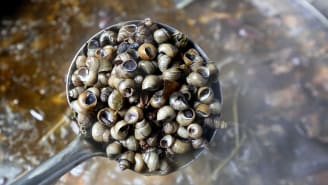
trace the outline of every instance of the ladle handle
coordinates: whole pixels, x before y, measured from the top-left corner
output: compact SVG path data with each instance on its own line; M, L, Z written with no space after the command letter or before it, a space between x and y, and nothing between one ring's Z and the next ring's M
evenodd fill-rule
M67 147L60 152L53 156L51 158L44 162L34 169L28 172L17 180L10 184L13 185L48 185L52 184L57 181L60 177L80 163L94 156L99 156L104 155L104 153L96 150L96 148L92 144L81 137L78 137L70 143Z

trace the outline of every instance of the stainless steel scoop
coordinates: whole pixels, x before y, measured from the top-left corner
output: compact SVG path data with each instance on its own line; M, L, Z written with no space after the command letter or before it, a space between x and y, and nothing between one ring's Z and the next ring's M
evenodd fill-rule
M96 143L90 140L86 139L79 135L64 149L60 152L38 166L34 169L28 172L10 185L42 185L51 184L58 180L60 177L80 163L92 157L97 156L101 156L105 157L106 155L105 151ZM188 165L200 155L204 148L201 148L182 155L177 155L173 157L172 161L174 165L171 172L178 170ZM66 93L68 102L71 103L71 99L68 95L68 91L72 86L70 78L75 68L74 62L79 54L83 51L84 46L82 46L76 54L72 61L68 71L66 83ZM105 29L117 29L125 24L135 24L141 22L137 20L135 21L122 22L108 27ZM216 98L222 102L221 91L220 85L218 81L214 88L216 94ZM208 59L206 55L202 49L196 44L190 41L194 48L198 50L203 58L207 60ZM209 142L215 134L215 129L209 129L205 137ZM157 23L161 26L172 32L177 30L165 24ZM102 30L91 37L89 40L99 36L103 30ZM160 175L162 174L145 172L143 175Z

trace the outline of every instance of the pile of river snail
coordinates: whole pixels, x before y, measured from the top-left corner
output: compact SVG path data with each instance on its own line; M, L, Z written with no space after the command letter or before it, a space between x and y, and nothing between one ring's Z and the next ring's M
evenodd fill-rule
M88 41L74 61L73 71L70 77L69 100L82 135L97 142L106 152L108 157L117 161L121 170L130 169L137 172L157 172L162 175L170 172L172 168L170 160L174 155L182 155L205 146L209 139L204 137L208 129L214 129L219 121L221 105L219 90L214 88L218 83L218 70L214 63L206 61L197 48L182 32L170 30L158 23L153 23L149 18L135 23L128 23L105 30Z

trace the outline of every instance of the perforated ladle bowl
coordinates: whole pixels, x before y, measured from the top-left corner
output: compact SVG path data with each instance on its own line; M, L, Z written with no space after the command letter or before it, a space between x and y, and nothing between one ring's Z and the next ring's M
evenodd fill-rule
M51 184L58 180L60 177L80 163L94 156L101 156L106 157L105 150L97 143L80 135L79 135L66 147L60 152L56 154L46 161L42 163L34 169L28 172L15 181L10 184L15 185L42 185ZM171 173L188 165L200 155L204 148L193 150L186 154L176 155L171 159L174 165L171 168ZM84 44L75 55L72 61L68 71L66 83L66 93L68 102L71 103L72 99L68 96L68 92L73 86L70 79L76 68L74 64L76 59L84 49ZM108 27L104 30L108 30L117 29L123 25L128 24L137 24L141 22L138 20L132 21L122 22ZM218 81L213 87L217 99L222 103L221 89ZM191 40L189 40L191 44L200 54L206 61L208 60L207 56L201 48ZM212 139L215 134L215 129L211 129L206 132L205 139L209 141ZM177 30L165 24L157 23L160 26L172 32L177 31ZM103 30L101 30L90 38L87 42L94 38L98 38ZM157 172L153 173L145 172L141 175L161 175Z

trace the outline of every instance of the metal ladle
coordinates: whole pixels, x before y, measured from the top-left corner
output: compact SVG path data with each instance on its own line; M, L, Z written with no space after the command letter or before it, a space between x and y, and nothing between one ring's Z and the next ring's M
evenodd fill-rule
M28 172L15 181L10 184L13 185L45 185L52 184L57 181L60 177L73 168L84 161L92 157L99 156L105 157L106 155L105 151L98 144L91 140L87 139L80 135L79 135L65 148L60 152L56 154L46 161L42 163L34 169ZM187 154L180 155L176 155L173 157L171 162L174 162L170 172L173 172L184 167L189 165L192 161L199 157L204 148L200 148L192 151ZM83 45L76 54L72 61L68 71L66 82L66 94L68 102L71 103L71 99L68 95L68 91L72 86L70 78L75 70L76 69L74 62L80 53L83 51L84 45ZM123 22L108 27L104 30L117 29L123 25L128 24L135 24L140 23L139 20ZM215 86L216 98L222 103L221 90L220 86L218 81ZM216 132L214 128L206 131L205 139L209 141L212 139ZM196 48L204 59L205 59L207 62L208 58L202 49L196 44L192 41L190 41L194 48ZM159 25L172 32L177 31L177 30L165 24L157 23ZM90 38L87 42L92 39L99 37L103 30L97 33ZM146 172L142 175L162 175L158 173L152 173Z

